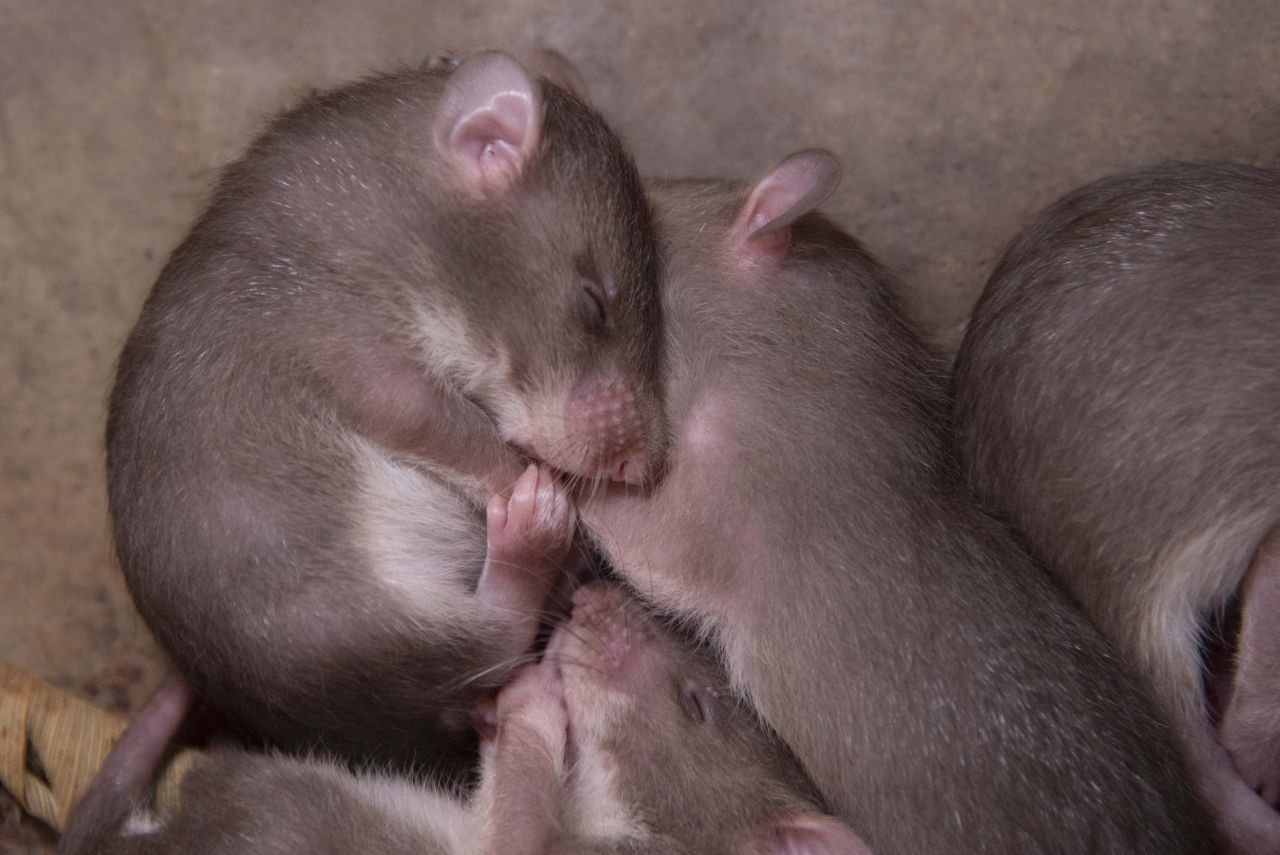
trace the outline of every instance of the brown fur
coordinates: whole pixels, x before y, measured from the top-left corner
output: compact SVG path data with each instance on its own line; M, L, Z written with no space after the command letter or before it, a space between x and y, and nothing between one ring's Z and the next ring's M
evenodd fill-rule
M1174 164L1104 180L1075 191L1040 214L1005 251L977 307L958 360L956 387L958 432L968 472L985 496L1024 532L1032 549L1069 588L1143 678L1173 723L1210 799L1221 808L1223 797L1209 770L1226 767L1210 739L1201 681L1201 624L1227 605L1266 535L1280 516L1280 171L1216 164ZM1273 817L1271 847L1280 847L1280 817Z
M647 659L641 674L625 680L602 679L592 657L605 655L599 630L577 613L546 661L522 672L498 695L498 735L485 751L480 787L468 797L381 775L358 775L326 761L222 750L203 758L184 778L179 810L170 817L135 816L128 827L89 804L78 805L72 824L82 833L62 845L65 855L158 855L171 852L210 855L346 855L353 852L429 853L685 853L703 855L755 852L772 855L794 850L753 847L753 841L770 842L760 831L790 817L820 817L821 801L789 752L728 689L716 663L611 591L592 592L627 622L629 643ZM170 733L136 731L125 747L129 756L146 747L158 752ZM712 715L705 721L694 718L680 696L691 687L703 694ZM588 771L608 766L618 771L606 792ZM605 822L616 803L630 820L624 825ZM845 847L811 851L856 852ZM134 777L150 769L133 768Z
M260 732L288 745L321 741L329 750L424 760L463 737L470 698L502 681L499 636L509 615L486 612L472 596L485 554L483 503L490 492L506 490L524 465L506 443L510 409L524 407L554 435L562 417L557 395L602 365L612 366L634 388L652 434L658 435L656 368L659 322L648 211L631 160L597 114L552 83L536 83L542 116L541 145L509 194L479 194L453 180L435 141L435 116L453 67L438 65L378 77L316 97L278 118L222 176L209 207L167 263L120 358L107 429L109 492L116 547L129 587L149 627L205 694ZM619 296L608 328L583 325L583 265L616 283ZM557 444L548 455L565 454L571 471L586 450ZM399 571L392 584L379 583L379 560Z
M211 855L343 855L358 852L375 852L390 855L444 855L453 851L444 822L450 807L440 796L440 816L431 811L434 799L406 784L391 784L411 793L421 804L421 814L392 812L371 793L372 787L359 777L325 762L221 750L201 762L188 773L182 788L182 807L155 830L117 835L93 855L177 855L184 852Z
M580 829L605 824L594 816L602 809L595 769L609 768L613 800L629 815L629 830L612 841L622 851L690 852L711 855L748 852L770 821L823 811L824 803L789 750L729 685L727 676L711 650L693 646L614 589L594 586L578 593L572 622L552 640L546 657L560 669L568 715L571 752L577 761L566 787L569 818L565 837L591 838ZM584 613L586 603L594 604L595 614ZM692 696L698 696L703 709L696 711Z
M644 595L695 619L723 645L733 679L795 752L836 811L877 853L1204 852L1207 847L1201 813L1167 733L1100 636L1016 546L1010 534L979 509L956 473L946 436L946 400L939 363L911 333L895 299L895 282L859 243L816 215L795 222L790 252L778 266L744 264L733 252L745 188L714 182L659 182L650 186L664 246L671 457L668 474L651 497L620 489L581 507L581 515L621 573Z

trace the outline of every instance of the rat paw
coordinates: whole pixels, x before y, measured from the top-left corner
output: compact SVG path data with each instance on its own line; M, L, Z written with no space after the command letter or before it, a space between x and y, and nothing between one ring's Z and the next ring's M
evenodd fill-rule
M567 492L547 468L531 465L515 484L510 499L495 495L489 502L487 512L488 552L476 591L478 599L496 613L494 626L498 631L493 654L495 661L516 656L527 650L535 639L539 617L543 614L550 591L564 570L576 525L576 514Z
M516 571L533 572L541 576L541 571L558 570L567 557L576 524L575 514L567 491L546 468L531 463L514 485L510 498L495 496L490 500L487 511L487 527L489 560L496 566L501 565Z
M496 701L497 740L512 739L514 730L520 733L513 738L525 742L533 742L543 747L557 760L562 760L567 737L568 719L559 677L554 666L546 661L523 667L499 693Z

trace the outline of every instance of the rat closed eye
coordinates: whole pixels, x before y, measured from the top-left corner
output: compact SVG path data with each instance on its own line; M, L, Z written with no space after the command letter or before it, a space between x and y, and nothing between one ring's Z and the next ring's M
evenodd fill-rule
M419 853L521 853L617 851L779 854L798 851L869 855L858 835L823 812L820 800L785 747L744 707L725 703L706 727L683 728L676 692L661 697L660 686L713 686L725 680L719 666L647 616L618 589L594 584L575 593L573 614L553 633L545 660L519 671L497 696L497 735L483 752L479 787L468 799L383 775L357 775L325 761L221 750L198 762L185 781L177 815L143 819L134 809L180 718L183 686L170 684L157 693L113 751L109 764L115 774L100 777L72 818L61 855L273 852L282 855L359 851Z
M165 266L120 357L107 428L109 497L116 547L131 592L150 629L204 693L253 730L287 745L322 743L334 751L421 763L466 747L473 697L497 687L531 641L547 590L563 572L574 515L548 468L583 479L647 480L661 459L663 427L657 375L661 330L649 209L630 157L596 112L573 95L502 53L483 53L458 64L428 63L311 97L278 118L222 176L208 208ZM599 336L565 300L567 282L575 299L583 246L620 297ZM527 470L515 446L543 466Z
M693 623L721 646L733 681L789 746L837 813L882 854L936 852L1205 851L1208 833L1178 754L1135 680L1121 668L1095 629L968 493L953 469L939 364L910 330L896 299L897 284L858 241L811 211L834 189L840 170L832 155L811 149L786 158L752 187L716 181L654 181L650 187L663 248L667 410L673 436L665 477L648 496L617 487L581 501L581 520L619 574L642 595Z

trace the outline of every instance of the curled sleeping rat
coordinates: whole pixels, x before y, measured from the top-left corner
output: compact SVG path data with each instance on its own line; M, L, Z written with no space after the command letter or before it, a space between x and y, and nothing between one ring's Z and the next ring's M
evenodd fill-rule
M512 499L521 509L508 521L505 494L522 473L521 452L577 477L642 482L660 459L661 421L657 383L660 318L649 211L632 160L598 115L570 92L500 53L482 53L459 64L434 62L314 96L280 117L222 175L211 204L167 262L120 357L107 428L109 498L117 551L130 590L149 627L201 691L241 722L286 745L320 740L332 751L424 760L465 732L472 696L501 684L507 663L532 642L539 608L568 548L573 513L547 470L527 470Z
M1166 165L1100 181L1069 194L1037 216L1004 252L977 306L959 356L955 382L958 428L966 469L985 496L1024 532L1031 549L1058 575L1147 682L1173 724L1226 837L1239 852L1280 852L1280 577L1280 170L1202 163ZM1239 592L1242 618L1233 683L1215 737L1201 676L1206 625Z
M782 743L761 726L751 710L727 692L723 672L709 659L643 613L616 589L594 584L576 592L571 619L555 631L543 662L523 669L497 696L497 737L483 749L480 786L468 800L386 776L356 774L320 760L220 751L197 764L184 779L180 809L170 818L149 818L137 809L148 778L174 727L174 686L164 686L127 732L73 816L59 852L63 855L169 853L308 855L321 852L442 853L644 852L649 853L838 853L868 855L868 850L848 828L821 812L821 802Z
M672 435L666 474L649 493L614 488L580 505L579 516L618 571L643 595L695 622L722 646L733 682L792 749L839 816L878 853L1142 852L1186 853L1207 851L1207 825L1166 728L1099 634L968 493L949 448L943 372L903 320L892 278L857 241L812 212L839 181L839 164L826 152L806 151L786 159L753 187L708 181L656 182L649 186L664 255L665 392Z

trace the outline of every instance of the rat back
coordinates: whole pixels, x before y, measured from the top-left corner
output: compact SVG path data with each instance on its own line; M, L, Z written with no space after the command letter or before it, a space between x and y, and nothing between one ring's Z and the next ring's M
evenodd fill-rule
M1280 508L1274 485L1280 475L1280 434L1271 429L1280 417L1280 268L1280 172L1221 164L1175 164L1102 181L1075 192L1038 216L1007 249L975 309L956 372L957 416L970 474L1011 516L1082 599L1106 610L1100 591L1143 583L1160 553L1232 519L1264 525Z
M645 596L706 621L724 646L733 679L798 756L834 809L877 852L1206 851L1204 828L1178 756L1135 683L1096 632L968 494L949 457L942 367L911 333L896 302L894 281L857 242L817 216L797 220L781 267L731 266L720 253L745 193L732 185L660 182L652 188L668 259L667 304L670 416L676 431L669 474L650 501L617 494L584 510L584 517L620 570Z
M1249 576L1257 597L1240 597L1243 624L1235 652L1237 699L1253 687L1267 693L1273 710L1280 690L1271 674L1280 649L1273 626L1280 566L1264 545L1280 521L1280 369L1280 173L1266 169L1203 163L1166 165L1096 182L1065 197L1038 216L1008 248L984 290L960 353L956 371L957 426L967 471L983 494L1025 533L1031 548L1062 580L1143 677L1176 727L1202 787L1230 827L1270 826L1271 846L1280 846L1280 818L1232 777L1231 765L1210 738L1210 715L1223 715L1227 729L1234 727L1231 703L1214 713L1201 674L1211 665L1204 650L1207 622L1227 610ZM1272 795L1280 775L1280 724L1266 714L1257 741L1234 760L1251 787Z
M140 817L98 851L100 855L173 855L190 852L205 855L343 855L356 852L376 852L391 855L445 855L467 851L468 825L462 802L392 778L360 777L325 762L227 750L214 753L198 762L184 777L180 806L171 817L155 818Z

